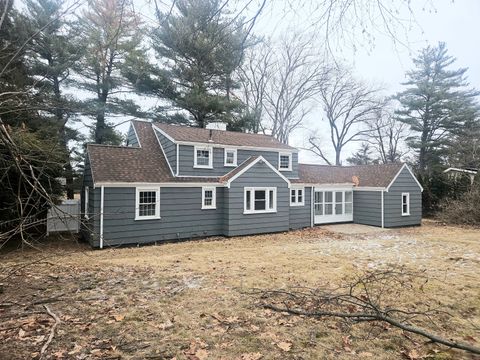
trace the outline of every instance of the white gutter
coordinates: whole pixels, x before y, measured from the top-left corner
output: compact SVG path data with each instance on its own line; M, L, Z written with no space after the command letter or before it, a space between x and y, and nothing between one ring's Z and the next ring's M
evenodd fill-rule
M381 227L384 228L384 192L382 189L381 194Z
M100 249L103 249L103 229L104 211L104 186L101 186L100 208L100 243L99 245Z

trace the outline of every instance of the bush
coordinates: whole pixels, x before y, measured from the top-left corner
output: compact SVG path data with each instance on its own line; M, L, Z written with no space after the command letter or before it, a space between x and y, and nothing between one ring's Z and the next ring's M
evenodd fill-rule
M467 225L480 226L480 182L478 181L471 187L470 191L465 192L457 198L448 198L443 201L441 205L441 211L439 215L440 220L448 223L457 224L463 224Z

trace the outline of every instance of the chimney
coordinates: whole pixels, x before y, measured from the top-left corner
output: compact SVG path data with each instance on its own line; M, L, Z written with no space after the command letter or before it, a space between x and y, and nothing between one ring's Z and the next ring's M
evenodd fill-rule
M206 125L206 129L215 130L227 131L226 130L226 123L220 122L211 122Z

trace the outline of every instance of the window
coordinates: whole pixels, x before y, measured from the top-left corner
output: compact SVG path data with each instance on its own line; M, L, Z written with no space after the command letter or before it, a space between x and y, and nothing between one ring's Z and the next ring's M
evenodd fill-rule
M304 206L304 188L291 188L291 192L290 205L293 206Z
M402 193L402 216L409 216L410 214L410 194L408 193Z
M353 195L352 191L346 191L344 197L345 195L345 200L344 204L345 208L345 214L352 214L353 210Z
M159 188L136 188L136 213L135 220L160 219L160 192Z
M84 217L85 219L89 219L89 188L87 185L84 190Z
M224 152L224 166L237 166L237 150L235 149L228 149L226 148Z
M244 188L244 214L259 213L265 213L276 212L276 188Z
M194 167L197 168L213 168L213 156L212 147L199 147L195 146L194 151Z
M290 153L280 153L279 156L279 170L283 170L290 171L292 170L292 154Z
M202 190L202 209L216 209L216 188L214 187L203 187Z

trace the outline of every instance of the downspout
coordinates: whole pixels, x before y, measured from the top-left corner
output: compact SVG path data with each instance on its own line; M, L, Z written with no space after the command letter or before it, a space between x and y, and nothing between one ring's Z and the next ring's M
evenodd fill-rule
M384 228L384 190L382 190L381 193L381 227Z
M104 186L101 186L100 208L100 243L99 245L100 249L103 249L103 229L104 211Z

